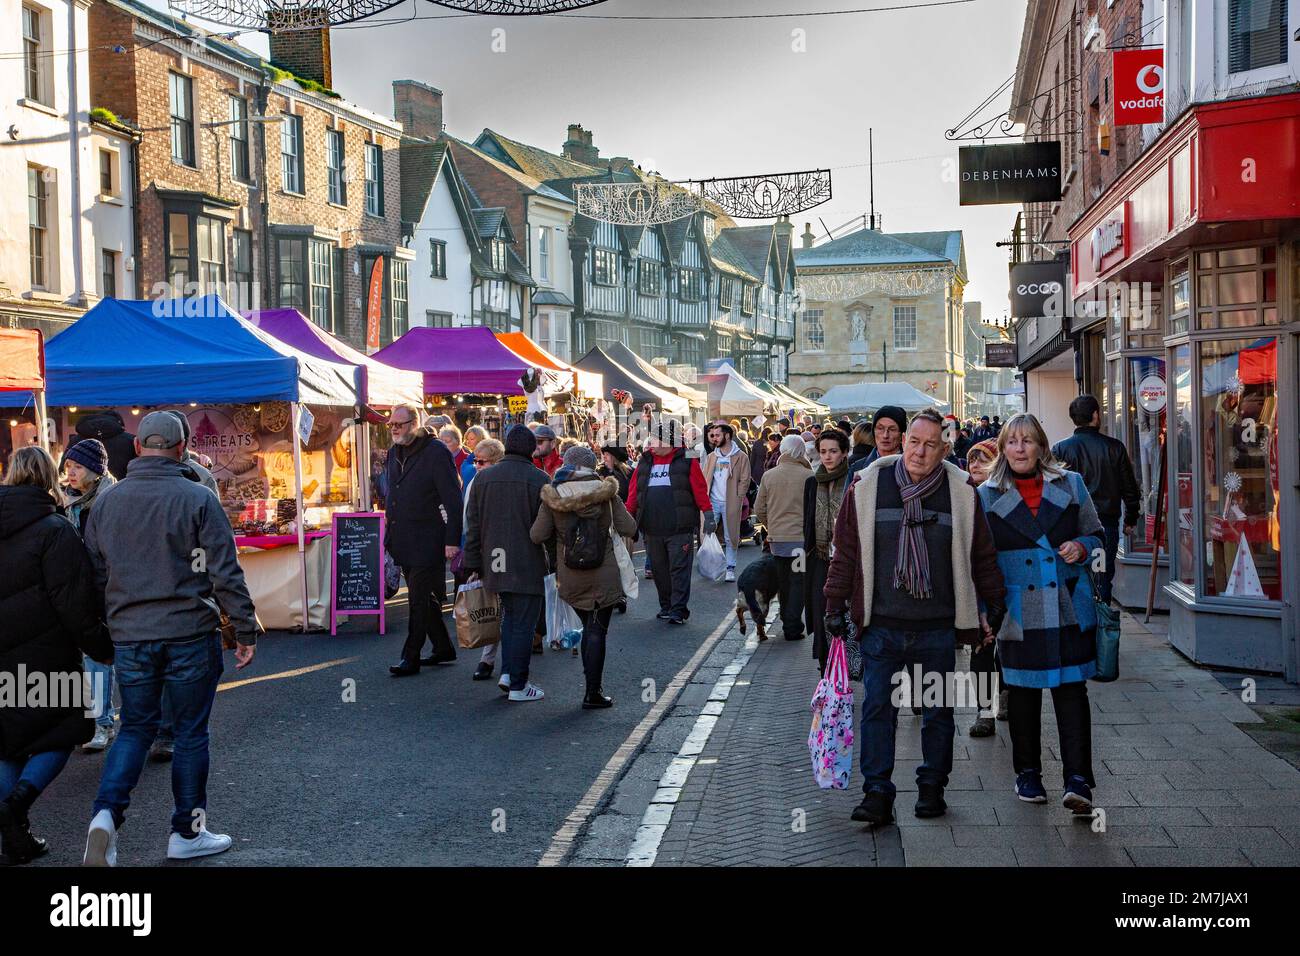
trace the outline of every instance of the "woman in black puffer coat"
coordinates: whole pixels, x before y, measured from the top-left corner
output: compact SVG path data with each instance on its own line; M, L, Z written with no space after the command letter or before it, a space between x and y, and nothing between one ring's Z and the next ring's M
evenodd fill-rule
M64 767L74 747L90 739L94 730L90 701L83 700L82 653L104 663L112 662L112 647L100 616L91 563L75 527L58 511L56 468L48 453L34 446L15 451L0 489L0 668L17 699L0 707L0 865L22 864L46 852L47 845L29 831L28 812L35 800ZM49 706L53 701L26 701L32 674L45 673L48 696L75 687L64 706Z

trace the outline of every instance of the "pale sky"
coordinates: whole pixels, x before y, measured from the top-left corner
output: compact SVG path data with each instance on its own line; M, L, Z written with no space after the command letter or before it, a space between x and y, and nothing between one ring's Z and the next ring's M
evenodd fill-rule
M1010 236L1016 206L960 207L955 174L958 144L944 140L944 132L1014 73L1026 0L980 0L928 9L738 21L651 21L608 18L809 12L917 3L904 0L608 0L572 15L521 17L446 16L455 12L423 0L406 0L372 19L333 30L334 88L351 101L391 115L391 80L414 78L443 90L445 119L450 134L472 140L484 127L558 153L570 122L586 126L604 157L625 155L673 180L747 175L828 167L833 170L833 199L795 218L796 237L807 221L823 237L819 216L831 230L868 211L867 128L874 127L876 208L886 232L963 229L971 281L965 297L984 302L984 318L997 318L1007 311L1007 250L993 244ZM264 39L247 33L240 41L265 52ZM795 30L803 30L806 52L795 52ZM415 16L429 19L382 23Z

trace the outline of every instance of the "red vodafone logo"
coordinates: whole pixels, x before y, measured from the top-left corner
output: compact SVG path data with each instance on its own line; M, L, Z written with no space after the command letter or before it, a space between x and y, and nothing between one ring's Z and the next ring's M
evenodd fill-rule
M1133 49L1114 51L1112 60L1114 116L1115 127L1163 122L1165 94L1165 79L1163 57L1163 49Z

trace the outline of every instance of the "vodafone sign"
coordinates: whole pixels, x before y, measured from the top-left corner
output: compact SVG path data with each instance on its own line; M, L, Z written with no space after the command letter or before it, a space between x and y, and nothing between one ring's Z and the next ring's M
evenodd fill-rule
M1163 57L1163 49L1127 49L1114 51L1112 63L1113 81L1114 126L1158 123L1164 121L1165 79Z

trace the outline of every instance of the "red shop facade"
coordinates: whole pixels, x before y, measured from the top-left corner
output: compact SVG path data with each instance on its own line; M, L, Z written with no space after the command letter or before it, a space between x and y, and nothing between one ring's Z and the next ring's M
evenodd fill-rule
M1170 611L1170 640L1179 651L1199 663L1300 677L1297 634L1300 629L1300 283L1300 93L1195 105L1168 127L1070 230L1075 335L1083 387L1102 398L1108 433L1126 441L1143 493L1144 521L1122 538L1115 597L1128 607L1145 606L1152 560L1157 560L1157 605ZM1156 540L1157 511L1165 525Z

